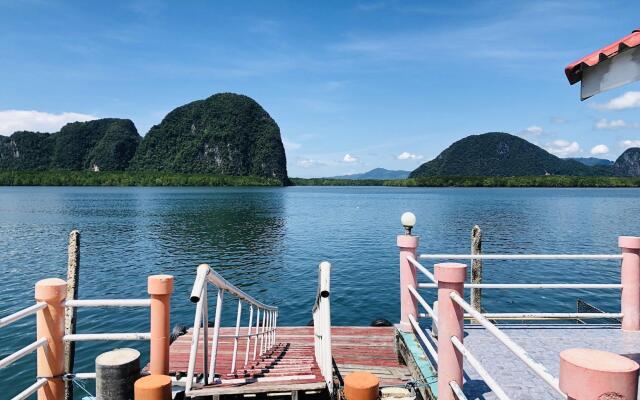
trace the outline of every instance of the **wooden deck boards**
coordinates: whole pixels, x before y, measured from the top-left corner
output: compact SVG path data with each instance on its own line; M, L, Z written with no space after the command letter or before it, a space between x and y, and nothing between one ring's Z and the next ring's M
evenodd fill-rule
M249 349L249 361L246 369L244 363L246 348L246 339L239 339L237 361L238 371L234 374L230 374L233 350L233 339L226 338L220 339L216 369L225 383L206 388L207 394L230 394L317 390L326 387L322 376L315 361L314 354L313 327L277 327L277 348L263 360L253 361L253 342ZM351 372L360 370L372 372L380 378L382 386L402 385L412 378L407 367L400 364L395 347L395 327L332 327L332 353L342 377ZM170 373L185 375L187 371L191 339L191 332L178 338L170 347ZM200 344L196 364L196 374L203 372L203 350ZM233 328L221 328L221 335L233 335ZM212 329L208 335L212 337Z

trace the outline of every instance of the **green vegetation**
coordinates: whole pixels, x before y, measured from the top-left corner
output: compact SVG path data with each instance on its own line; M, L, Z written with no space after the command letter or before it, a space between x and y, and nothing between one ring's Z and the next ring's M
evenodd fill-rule
M76 122L65 125L58 133L18 132L9 137L0 136L0 170L87 170L96 168L102 171L122 170L126 169L138 146L140 138L132 121L121 119L108 118L84 122Z
M479 135L471 135L454 143L432 160L423 164L410 174L410 178L437 176L545 176L545 174L575 176L601 176L612 175L612 168L605 166L590 167L574 160L562 159L551 154L545 150L519 137L505 133L493 132Z
M283 183L287 182L286 158L278 125L260 105L249 97L231 93L222 93L177 108L169 113L160 124L152 127L141 143L131 165L131 170L158 171L166 171L184 173L209 173L219 175L245 175L260 176L278 179Z
M0 186L281 186L282 182L273 178L246 176L219 176L208 174L187 174L152 172L107 172L73 171L0 171Z
M640 187L640 178L608 177L546 176L491 177L490 177L455 177L427 177L391 180L358 180L321 178L313 179L291 178L292 184L296 186L386 186L409 187L595 187Z

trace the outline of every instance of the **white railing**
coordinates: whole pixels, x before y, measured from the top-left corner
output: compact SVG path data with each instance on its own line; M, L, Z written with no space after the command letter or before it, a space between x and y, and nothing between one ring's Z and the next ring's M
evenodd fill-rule
M62 342L69 341L92 341L97 340L101 341L114 340L151 340L151 332L141 333L80 333L61 336L61 341L50 346L49 339L45 337L38 338L37 340L0 360L0 369L6 368L17 361L41 348L45 348L45 353L50 353L52 349L63 350ZM60 303L50 304L68 308L89 307L151 307L151 299L116 299L64 300ZM8 326L15 322L44 310L50 305L46 302L42 301L0 319L0 328ZM50 379L60 379L60 377L38 377L33 384L12 398L12 400L21 400L26 399L48 383ZM64 374L63 379L95 379L96 375L94 372L78 373L71 372ZM63 326L64 314L56 314L56 318L63 318L55 321L50 317L42 318L42 323L47 325L46 330L51 326ZM56 359L62 359L63 354L55 354ZM55 394L47 394L50 396Z
M449 297L466 312L463 315L465 319L474 319L504 345L532 371L537 375L563 398L568 398L560 389L558 379L549 373L544 366L536 361L520 346L511 339L488 319L513 319L518 320L541 319L581 319L622 318L624 313L537 313L533 312L513 313L482 313L476 310L457 293L453 290ZM482 255L464 254L431 254L420 255L419 259L436 260L598 260L622 260L622 255L599 254L595 255L579 254L572 255L526 254L513 255L507 254L486 254ZM622 289L623 283L588 284L580 283L538 283L528 284L518 283L508 284L494 283L472 284L464 283L462 288L505 289ZM411 295L424 310L424 313L410 314L408 318L413 329L417 333L434 362L438 364L438 353L432 337L428 337L418 323L418 318L430 317L437 328L438 322L437 312L430 306L413 285L408 285L407 289ZM454 347L478 373L499 400L509 400L509 397L473 354L455 335L450 338ZM407 261L428 279L429 283L417 283L419 289L438 289L438 282L435 275L409 254ZM464 395L457 382L451 380L448 384L456 398L465 399Z
M333 394L333 364L332 351L331 328L330 299L330 276L331 264L325 261L319 264L319 279L315 302L312 311L313 316L314 332L315 359L326 382L330 394Z
M0 369L5 368L24 357L35 351L41 347L48 347L48 340L45 338L41 338L0 360ZM39 302L31 306L18 311L6 317L0 319L0 327L10 326L9 325L24 318L35 314L48 306L45 302ZM47 383L47 378L37 378L36 382L12 398L12 400L21 400L26 399Z
M196 307L188 369L186 380L186 396L198 395L198 390L206 385L226 383L216 365L220 338L233 338L233 349L231 365L229 373L233 375L237 372L237 361L239 341L245 338L244 369L249 365L250 352L252 361L262 357L276 345L276 333L278 309L260 302L228 282L207 264L201 264L198 268L191 295L191 301L196 303ZM235 330L233 335L220 335L221 322L224 296L225 291L238 299ZM213 334L210 348L208 334L208 283L217 288L217 296ZM201 381L196 381L194 377L201 330L203 331L202 339L203 345L203 377ZM249 317L245 335L241 333L241 326L243 302L249 306ZM232 382L242 384L237 379Z
M615 254L597 254L593 255L583 254L559 254L555 255L545 254L488 254L478 255L456 254L424 254L419 256L420 259L435 260L473 260L477 259L488 260L610 260L621 260L623 255ZM511 283L480 283L464 283L464 289L480 288L485 289L622 289L623 285L619 283ZM482 313L486 317L492 319L520 319L524 320L539 319L589 319L622 318L623 313L547 313L523 312L521 313ZM426 283L418 283L418 288L425 289L437 289L438 283L434 274L421 264L412 256L406 258L416 269L424 274L430 282ZM412 295L425 307L426 301L413 289ZM467 313L464 318L473 317ZM427 310L428 315L433 314Z

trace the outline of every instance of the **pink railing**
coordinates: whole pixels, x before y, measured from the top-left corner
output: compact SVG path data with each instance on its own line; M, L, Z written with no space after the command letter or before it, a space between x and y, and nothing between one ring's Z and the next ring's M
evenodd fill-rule
M622 254L564 254L560 255L536 254L495 254L491 255L441 254L419 255L420 260L621 260L621 279L619 283L588 284L580 283L554 283L466 284L467 265L458 263L445 263L435 264L433 273L417 261L418 237L411 235L411 229L415 223L415 216L406 212L402 218L406 234L398 236L397 243L400 251L401 317L399 328L404 331L416 333L437 366L439 400L463 399L463 357L474 368L499 399L506 400L510 398L463 342L465 319L474 319L504 345L532 371L557 392L560 398L567 398L567 394L576 393L587 387L592 391L605 393L613 387L635 398L638 388L638 366L633 361L607 353L599 357L608 357L622 363L631 362L636 368L623 374L618 372L617 379L585 379L586 376L607 375L595 366L576 368L566 359L569 355L562 356L560 380L555 377L488 319L563 319L614 318L622 320L621 329L631 331L640 331L640 238L623 236L618 239ZM545 313L537 312L515 313L483 313L473 308L463 297L464 288L504 289L621 289L621 313ZM438 289L438 301L431 307L417 289ZM418 323L419 318L432 318L434 332L425 332ZM430 281L426 283L418 283L418 271ZM575 381L587 380L583 386L576 385ZM628 373L635 373L635 379L629 378ZM424 313L418 312L419 305L424 309Z

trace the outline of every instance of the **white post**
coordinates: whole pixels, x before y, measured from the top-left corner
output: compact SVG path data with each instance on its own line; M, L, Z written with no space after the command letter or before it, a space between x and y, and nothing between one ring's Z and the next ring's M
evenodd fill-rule
M264 338L266 323L267 311L265 310L263 311L262 328L260 336L260 354L261 356L264 352Z
M255 337L253 353L253 360L255 360L257 356L257 348L259 339L258 334L259 336L260 309L259 306L258 308L257 306L256 320L255 331L256 336Z
M222 310L223 306L223 291L220 289L218 289L215 317L214 325L214 329L212 341L211 359L209 373L211 382L215 382L215 371L217 355L217 351L219 335L221 319Z
M205 385L209 383L208 368L208 323L209 325L208 308L207 286L206 283L203 289L201 298L202 304L202 310L203 318L202 322L203 332L203 367L204 381Z
M231 368L231 373L235 372L237 354L238 344L238 336L240 331L240 327L242 308L242 301L239 299L238 301L237 314L235 331L233 352Z
M245 355L244 365L245 369L248 364L249 353L251 342L251 336L253 317L253 305L251 304L250 306L249 319L247 331L246 349L245 354Z

